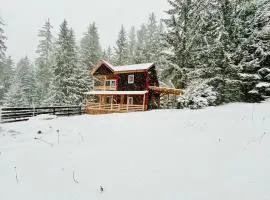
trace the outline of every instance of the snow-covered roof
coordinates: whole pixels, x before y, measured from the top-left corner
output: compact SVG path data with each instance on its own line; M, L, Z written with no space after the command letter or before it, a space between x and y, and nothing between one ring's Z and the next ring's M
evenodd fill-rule
M142 95L148 93L148 91L90 91L88 92L83 93L87 95L93 94L91 95Z
M153 63L145 63L141 64L135 64L131 65L119 66L113 66L113 70L117 72L122 71L127 71L142 70L146 70L153 66L155 64Z
M109 62L103 60L101 61L93 68L92 73L93 75L99 67L103 65L101 64L105 64L111 71L116 72L126 72L133 71L142 70L142 71L150 69L154 64L155 63L148 63L136 64L130 65L118 66L114 66L109 63Z

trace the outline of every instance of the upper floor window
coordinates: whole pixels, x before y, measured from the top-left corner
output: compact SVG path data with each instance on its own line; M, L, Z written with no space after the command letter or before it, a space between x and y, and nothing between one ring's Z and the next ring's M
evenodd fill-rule
M111 86L114 87L116 86L116 80L111 80Z
M128 75L128 84L130 84L134 83L134 75Z
M116 80L106 80L106 86L111 87L115 87L116 85Z

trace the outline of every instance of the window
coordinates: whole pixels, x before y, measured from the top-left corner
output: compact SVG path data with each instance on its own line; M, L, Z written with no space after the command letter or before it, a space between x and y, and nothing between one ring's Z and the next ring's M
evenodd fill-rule
M106 85L108 87L115 87L116 85L116 80L106 80L105 86Z
M116 85L116 81L115 80L111 80L111 87L115 87Z
M133 97L128 97L127 100L127 104L132 105L133 105Z
M110 86L110 80L107 80L105 85L108 86Z
M128 75L128 84L130 84L134 83L134 75Z

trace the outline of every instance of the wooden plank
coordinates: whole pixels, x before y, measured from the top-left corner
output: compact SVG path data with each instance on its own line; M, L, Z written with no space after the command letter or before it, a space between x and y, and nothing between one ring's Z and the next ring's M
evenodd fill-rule
M180 89L171 88L159 87L153 86L149 86L149 89L155 92L163 94L172 94L176 95L180 96L178 95L183 95L184 93L184 91Z
M143 111L145 108L145 93L143 96Z

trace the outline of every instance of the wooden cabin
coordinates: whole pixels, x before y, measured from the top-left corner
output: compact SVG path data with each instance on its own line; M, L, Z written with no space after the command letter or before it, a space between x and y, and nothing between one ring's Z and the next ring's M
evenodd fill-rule
M159 83L156 70L154 63L149 63L120 66L114 66L107 62L102 60L96 64L91 72L94 81L93 86L93 90L85 93L86 108L88 114L101 114L117 112L145 111L150 109L160 108L160 95L167 94L182 95L184 91L175 89L159 87Z

